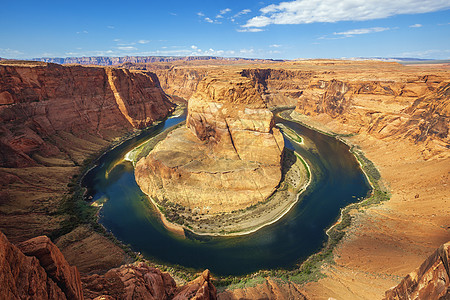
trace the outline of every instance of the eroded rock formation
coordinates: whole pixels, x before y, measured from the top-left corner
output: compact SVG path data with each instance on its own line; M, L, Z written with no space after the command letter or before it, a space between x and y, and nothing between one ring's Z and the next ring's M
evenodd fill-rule
M136 129L150 125L156 120L166 117L173 109L170 99L163 91L156 76L150 72L98 67L64 66L37 62L17 61L3 61L0 66L0 227L14 243L39 235L49 235L60 227L63 216L56 217L61 199L69 189L68 184L71 179L79 170L87 158L107 147L118 138Z
M57 146L44 140L64 132L82 138L89 134L105 139L110 139L134 128L142 128L167 115L173 106L159 86L159 81L152 72L133 72L123 69L82 67L78 66L65 67L53 64L33 63L18 63L8 62L0 65L0 120L1 144L0 165L10 167L36 166L32 155L36 153L46 156L62 155Z
M75 267L69 265L60 251L47 237L43 236L32 239L23 243L17 247L10 243L5 236L0 231L0 290L2 299L83 299L83 296L80 275Z
M439 248L415 271L407 275L400 283L400 284L386 292L385 299L393 300L414 299L450 299L450 241Z
M85 275L81 278L77 268L68 264L63 255L56 245L52 243L48 237L42 236L25 241L16 246L10 243L4 234L0 232L0 299L68 299L72 300L93 299L153 299L157 300L180 299L216 300L216 290L211 281L210 273L207 269L196 279L183 286L177 286L170 274L149 266L143 262L126 265L113 269L102 275L95 274L91 275Z
M296 110L304 115L313 115L326 114L351 126L358 126L362 130L366 130L371 134L379 138L398 136L403 136L418 142L433 141L441 145L444 149L450 142L449 136L450 110L450 82L442 78L425 76L412 79L408 82L385 80L366 80L343 81L334 79L313 81L300 97Z
M256 90L252 81L240 76L228 78L221 73L214 76L210 75L199 83L196 94L190 99L188 108L187 127L175 130L146 157L137 163L135 173L137 181L143 191L159 202L166 200L177 203L187 208L212 213L238 210L264 200L272 194L281 179L280 163L284 145L282 135L274 126L272 113L268 110L261 96Z
M157 300L180 299L213 300L216 299L216 289L212 283L208 270L206 270L196 279L183 286L177 287L176 283L169 273L161 272L158 268L149 267L146 263L139 263L124 265L119 268L112 269L103 275L94 274L83 278L83 286L86 299L131 299L136 300L140 299Z
M246 299L287 299L304 300L309 299L304 291L300 287L299 285L291 282L286 283L269 277L265 279L263 283L255 286L250 286L245 288L233 289L226 289L218 294L218 299L223 300Z

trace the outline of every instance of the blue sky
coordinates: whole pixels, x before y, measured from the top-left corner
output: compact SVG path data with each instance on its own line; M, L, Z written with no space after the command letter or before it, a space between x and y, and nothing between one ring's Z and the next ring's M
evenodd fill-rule
M162 55L167 56L206 55L238 57L286 59L307 58L406 57L450 59L450 0L324 0L269 1L229 0L190 1L186 0L132 1L35 1L7 0L0 5L2 13L0 20L0 57L11 58L90 56Z

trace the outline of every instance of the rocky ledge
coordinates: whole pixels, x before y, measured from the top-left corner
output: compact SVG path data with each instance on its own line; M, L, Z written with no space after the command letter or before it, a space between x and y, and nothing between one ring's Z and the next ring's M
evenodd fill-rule
M193 213L203 214L207 213L216 214L244 209L265 200L274 193L281 180L281 163L284 146L283 138L279 130L274 127L273 114L267 109L263 100L250 80L244 77L228 77L216 75L207 77L200 82L197 91L189 102L186 127L174 130L145 157L136 164L135 177L142 190L160 205L174 203Z
M0 232L0 299L71 299L75 300L86 299L156 299L160 300L171 299L197 299L212 300L217 298L216 289L212 283L209 270L205 270L199 277L183 286L177 286L174 280L169 273L165 273L142 262L126 265L113 269L102 275L96 274L81 276L76 267L70 265L56 245L46 236L39 236L23 242L16 246L10 243L4 234Z
M430 256L425 260L419 268L405 277L397 286L386 291L385 298L387 300L402 299L450 299L450 241L440 246L431 256Z

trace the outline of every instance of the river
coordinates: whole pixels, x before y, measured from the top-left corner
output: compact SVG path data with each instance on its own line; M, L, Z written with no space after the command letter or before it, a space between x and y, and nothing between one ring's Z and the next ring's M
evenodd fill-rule
M145 140L184 120L185 114L165 121L144 131L141 135L126 142L107 152L98 159L94 168L87 173L83 180L83 184L95 201L104 203L98 221L119 240L152 261L170 265L175 264L199 270L207 268L216 275L239 275L246 274L262 269L293 268L313 253L319 250L326 240L325 230L333 224L339 216L340 209L366 196L370 187L358 163L345 144L333 138L304 127L299 124L276 117L276 121L296 131L303 138L304 144L291 143L285 136L286 146L298 152L308 162L312 172L312 183L302 195L300 200L287 215L277 222L249 235L232 237L198 237L188 233L185 239L168 231L161 223L157 213L136 184L133 167L130 162L123 160L125 154Z

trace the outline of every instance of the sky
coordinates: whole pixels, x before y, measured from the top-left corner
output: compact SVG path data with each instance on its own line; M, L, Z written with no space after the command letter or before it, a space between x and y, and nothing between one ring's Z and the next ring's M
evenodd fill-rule
M450 0L295 0L291 1L213 0L194 1L184 0L111 1L79 0L39 1L3 0L0 4L0 57L22 59L41 57L117 56L185 56L189 55L281 59L375 57L408 57L432 59L450 59Z

